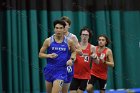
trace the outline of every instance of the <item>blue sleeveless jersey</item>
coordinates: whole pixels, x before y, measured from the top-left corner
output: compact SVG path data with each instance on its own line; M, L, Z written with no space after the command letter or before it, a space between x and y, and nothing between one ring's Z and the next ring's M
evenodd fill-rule
M51 40L50 45L48 48L47 53L48 54L56 53L58 56L57 57L52 59L53 58L47 58L47 65L52 65L56 67L65 66L66 66L66 63L68 59L67 58L69 54L70 51L68 47L68 41L66 37L64 37L64 39L62 43L59 43L55 42L54 37L55 36L51 36Z
M64 37L64 39L62 43L59 43L55 42L54 37L54 36L49 37L51 38L50 41L50 45L47 50L47 54L57 53L55 54L59 55L55 58L47 58L47 64L45 68L44 67L44 72L45 78L47 81L52 82L57 79L60 79L65 81L67 78L67 69L66 62L68 61L68 57L70 52L68 45L68 41L66 37Z

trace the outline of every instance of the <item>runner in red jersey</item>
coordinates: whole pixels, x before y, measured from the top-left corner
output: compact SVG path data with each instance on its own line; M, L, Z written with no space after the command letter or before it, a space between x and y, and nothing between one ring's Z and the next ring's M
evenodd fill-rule
M93 63L92 66L91 71L91 75L93 75L104 80L108 79L107 78L107 65L105 64L100 60L99 64L97 64ZM98 52L99 48L97 45L96 50L96 52L97 56L101 58L101 56L103 60L106 60L106 56L107 50L109 48L105 47L100 53Z
M90 57L92 51L91 48L92 47L94 46L89 43L88 42L85 48L85 49L82 50L83 54L84 55L80 56L77 54L76 56L76 60L74 64L74 78L85 79L90 79L90 60L91 62ZM82 46L80 43L81 47L82 47Z
M91 37L91 30L89 28L85 27L83 28L82 28L80 33L81 39L80 45L82 50L83 54L82 56L77 53L75 62L74 63L74 76L70 85L70 93L83 93L85 91L87 84L88 80L89 80L91 75L90 74L90 61L91 63L90 57L93 52L95 53L95 46L92 45L88 42L90 37Z
M96 81L100 82L99 83L100 91L100 93L105 93L106 86L107 80L107 74L108 66L114 67L114 63L113 59L112 50L107 47L106 47L110 42L110 41L106 35L100 35L98 38L98 46L96 46L96 55L95 55L96 57L94 58L99 59L99 64L95 64L94 62L92 63L91 74L91 78L88 84L87 89L88 93L93 93L93 87Z

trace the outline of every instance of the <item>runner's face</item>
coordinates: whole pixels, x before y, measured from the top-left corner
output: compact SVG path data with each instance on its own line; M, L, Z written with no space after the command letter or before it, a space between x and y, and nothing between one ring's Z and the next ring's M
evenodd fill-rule
M99 37L98 40L98 45L102 47L103 46L105 46L107 42L106 43L106 38L104 37Z
M56 24L54 30L56 35L58 36L62 36L64 33L64 29L63 25L59 24Z
M84 42L88 42L89 36L89 32L87 30L83 30L85 31L82 31L81 36L81 40Z

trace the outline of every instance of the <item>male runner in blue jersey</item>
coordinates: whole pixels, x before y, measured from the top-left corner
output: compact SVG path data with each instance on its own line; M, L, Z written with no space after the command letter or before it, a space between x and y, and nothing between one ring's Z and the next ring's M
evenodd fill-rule
M40 50L39 55L40 58L47 58L47 64L44 69L44 74L46 82L46 89L47 93L57 93L61 92L64 81L68 80L67 79L67 66L72 66L73 64L73 62L72 62L76 55L74 43L72 40L68 39L64 36L64 30L66 25L64 21L60 20L55 20L54 23L54 30L55 34L45 40L43 45ZM70 51L71 53L71 55L69 59L68 58ZM47 54L46 52L47 49Z

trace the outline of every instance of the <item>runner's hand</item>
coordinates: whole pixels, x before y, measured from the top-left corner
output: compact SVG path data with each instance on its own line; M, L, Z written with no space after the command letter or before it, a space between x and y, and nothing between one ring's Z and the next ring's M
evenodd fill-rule
M73 60L69 59L66 64L69 66L72 66L73 64Z
M58 55L55 53L51 53L53 54L48 54L50 58L56 58Z

